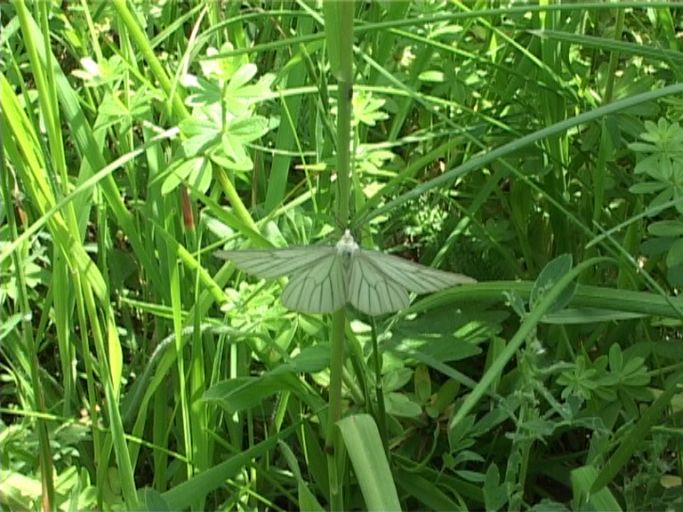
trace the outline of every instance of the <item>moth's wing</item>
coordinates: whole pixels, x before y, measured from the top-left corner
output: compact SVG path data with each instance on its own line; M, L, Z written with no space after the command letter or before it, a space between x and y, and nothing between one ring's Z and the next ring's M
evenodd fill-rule
M309 247L296 247L280 249L250 250L224 251L216 251L215 255L220 258L230 260L241 270L260 278L275 278L292 275L306 268L314 265L321 260L335 255L337 250L333 247L317 246Z
M400 285L407 290L420 294L434 292L460 284L473 283L477 281L465 275L438 270L395 256L374 251L360 250L356 253L358 258L365 262L364 266L371 266L390 280Z
M351 261L347 296L348 300L356 309L370 315L377 315L394 312L406 308L409 304L409 297L405 287L390 278L378 269L376 265L372 260L365 257L366 251L356 250L351 256Z
M334 250L313 263L309 267L298 270L290 279L283 291L281 298L284 305L291 310L308 313L330 313L341 309L346 303L346 270L341 256Z

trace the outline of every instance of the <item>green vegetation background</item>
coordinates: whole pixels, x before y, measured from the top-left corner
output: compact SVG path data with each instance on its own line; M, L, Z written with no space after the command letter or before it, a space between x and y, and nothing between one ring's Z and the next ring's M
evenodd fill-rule
M0 239L0 506L14 510L217 509L642 510L683 508L681 443L682 303L676 296L683 281L683 7L677 2L531 4L476 2L313 2L27 2L0 3L1 200ZM215 249L334 243L347 217L359 244L476 278L479 282L416 299L408 311L372 320L351 310L340 316L303 315L287 311L278 300L282 283L253 280L211 255ZM347 164L352 170L348 194L336 176Z

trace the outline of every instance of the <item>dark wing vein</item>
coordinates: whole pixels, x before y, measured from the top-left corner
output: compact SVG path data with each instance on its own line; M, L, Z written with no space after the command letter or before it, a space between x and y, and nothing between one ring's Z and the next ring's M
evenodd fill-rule
M337 253L334 247L315 246L313 247L296 247L281 249L230 251L217 251L215 256L232 261L241 270L260 278L275 278L285 276L290 276L306 268L314 265L321 260Z
M368 265L372 266L374 270L386 277L390 281L396 283L409 290L418 293L427 293L436 291L460 284L476 282L475 280L466 276L434 269L391 255L373 251L360 250L357 257L362 259Z
M297 311L309 313L329 313L338 310L346 303L346 290L341 261L334 251L315 263L309 268L305 268L295 273L285 287L282 296L282 302L290 309Z
M375 266L364 259L362 253L355 252L352 260L349 283L349 301L359 310L371 315L376 315L398 311L408 306L409 298L405 288L376 270Z

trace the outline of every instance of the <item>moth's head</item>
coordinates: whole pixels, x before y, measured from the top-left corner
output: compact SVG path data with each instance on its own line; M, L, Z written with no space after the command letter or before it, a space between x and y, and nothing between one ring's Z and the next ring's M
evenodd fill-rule
M349 255L358 249L359 247L351 234L350 230L346 229L344 233L339 241L336 246L338 253L343 254Z

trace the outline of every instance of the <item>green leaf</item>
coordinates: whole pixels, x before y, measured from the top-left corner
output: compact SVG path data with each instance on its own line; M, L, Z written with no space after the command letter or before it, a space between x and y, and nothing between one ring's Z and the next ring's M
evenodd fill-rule
M418 78L420 81L429 82L440 83L444 81L444 74L442 71L434 70L428 70L421 73Z
M213 154L211 159L219 165L228 169L232 169L240 171L250 171L253 167L253 162L247 153L243 144L239 139L226 131L221 138L221 151Z
M217 127L215 123L207 119L198 118L200 119L191 118L180 123L179 128L186 138L182 144L183 150L186 157L202 156L216 146L220 140L220 127Z
M392 393L385 393L385 406L388 413L395 416L410 418L418 418L422 412L421 406L403 393Z
M451 307L432 309L414 320L404 319L395 327L391 340L386 344L386 350L401 354L403 357L410 356L429 365L426 359L448 362L469 358L480 353L481 349L475 344L480 341L481 337L487 337L496 333L499 328L499 320L493 315L484 316L480 319L469 319L461 312L454 311Z
M541 322L547 324L568 325L577 324L575 325L603 322L611 322L645 317L648 315L639 313L593 308L567 308L555 313L544 316Z
M673 286L679 287L683 287L683 264L672 267L667 267L667 281Z
M190 76L191 80L187 80L187 85L188 89L197 91L187 97L186 102L188 106L197 108L220 104L221 98L221 87L216 81L207 79L202 77L198 77Z
M654 222L648 225L647 230L650 234L661 237L676 237L683 236L683 222L675 220L666 220Z
M592 494L601 490L613 479L621 468L627 463L631 456L642 444L651 427L658 422L672 398L679 390L678 386L683 379L683 373L679 372L675 377L667 382L667 388L645 411L632 429L624 437L616 450L608 460L600 473L591 477L588 488Z
M666 257L666 263L668 267L676 267L683 264L683 238L675 241L672 245Z
M275 126L270 120L262 116L250 116L252 117L238 119L227 124L227 132L232 136L242 142L251 142L265 135L269 130Z
M544 295L556 285L564 275L566 275L572 268L573 260L571 254L563 254L549 262L542 270L535 282L530 295L530 309L534 309ZM562 292L550 307L548 313L554 313L564 308L571 300L576 291L577 287L576 283L571 283Z
M208 48L206 54L211 59L200 59L199 62L202 72L205 76L223 81L229 79L239 68L241 63L247 62L247 55L217 57L235 49L228 40L221 45L220 50L212 47Z
M525 303L521 296L517 293L513 291L505 291L504 294L510 306L517 315L522 319L526 314Z
M445 511L466 511L467 509L463 504L455 502L452 497L445 493L434 481L414 473L399 470L397 473L396 481L401 491L409 493L423 505L420 509L426 510Z
M302 351L289 361L278 366L270 372L270 375L277 375L283 373L313 373L321 371L329 366L330 356L330 349L329 345L314 345L303 349Z
M483 492L486 509L487 510L497 511L507 503L508 499L504 484L500 484L500 477L499 470L496 464L492 463L488 467L485 478L483 488Z
M414 387L417 400L419 403L424 404L428 401L432 394L431 387L431 379L428 367L424 364L420 364L415 368L414 377Z
M577 509L583 503L588 502L598 511L621 511L621 508L609 489L603 489L597 490L594 484L598 473L594 466L588 465L571 470L571 479L574 498L573 500Z
M216 401L231 414L244 410L250 409L260 404L261 401L267 397L285 390L292 390L288 382L276 376L264 376L260 377L239 377L223 381L216 384L203 393L202 400L207 401Z
M164 195L171 193L183 182L187 182L194 188L205 194L209 187L211 178L211 164L205 157L194 157L192 158L179 160L171 166L173 168L162 184L161 191Z
M404 387L413 377L413 369L408 367L400 367L389 370L382 378L383 383L382 384L385 392L389 392L398 390Z
M619 344L615 343L610 346L609 352L609 362L610 370L614 372L621 372L623 367L623 356Z
M288 464L298 483L298 498L299 510L317 512L323 512L324 508L320 504L309 488L307 483L302 476L296 456L288 445L282 441L279 441L278 444Z
M185 509L212 491L225 484L226 480L238 474L260 457L276 446L276 443L280 440L286 439L301 428L301 422L297 422L276 435L271 436L251 447L194 476L163 493L163 497L172 510L178 510Z
M138 490L138 504L140 508L138 510L146 512L164 512L172 510L161 494L154 489L148 487Z
M649 181L651 182L647 182L637 183L629 187L629 192L636 194L647 194L657 192L668 187L665 183Z
M529 509L529 512L571 512L564 504L546 499L544 499Z
M372 511L399 511L401 508L393 478L384 450L382 441L374 419L366 414L345 417L336 424L340 431L361 489L366 505L366 509Z
M246 63L239 68L232 76L229 81L228 85L226 89L226 94L231 95L235 94L238 90L246 84L255 76L258 71L258 69L256 65L252 63Z

